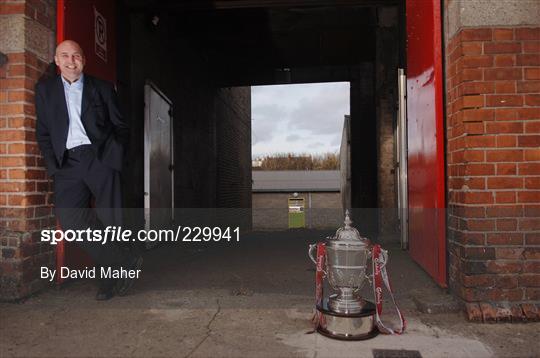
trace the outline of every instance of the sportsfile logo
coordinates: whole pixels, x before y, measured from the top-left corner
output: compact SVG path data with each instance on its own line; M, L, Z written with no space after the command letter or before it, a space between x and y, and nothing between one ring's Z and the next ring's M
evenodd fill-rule
M132 230L114 226L108 226L102 230L92 229L74 230L70 229L66 230L41 230L41 242L48 242L52 245L56 245L59 241L78 242L100 242L105 245L108 242L132 242L136 241L145 242L147 241L152 242L217 242L221 241L230 242L240 242L240 227L199 227L179 226L174 230L170 229L148 230L139 230L134 233Z
M89 228L85 230L41 230L41 242L48 242L52 245L56 245L57 243L62 241L73 242L81 242L85 241L92 242L100 242L104 244L109 241L126 242L132 241L131 234L132 236L132 230L123 230L121 227L109 226L102 230L93 230Z

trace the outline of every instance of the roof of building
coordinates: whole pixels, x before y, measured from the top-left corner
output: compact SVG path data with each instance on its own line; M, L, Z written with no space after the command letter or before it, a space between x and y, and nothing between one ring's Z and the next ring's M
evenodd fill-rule
M253 182L252 187L253 192L307 192L311 191L340 192L340 170L312 170L306 171L298 170L276 171L261 171L253 170L252 175Z

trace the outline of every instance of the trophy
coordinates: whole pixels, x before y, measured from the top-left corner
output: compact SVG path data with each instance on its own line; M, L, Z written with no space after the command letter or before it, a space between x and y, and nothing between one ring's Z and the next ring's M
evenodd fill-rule
M316 323L318 332L328 337L346 340L360 340L372 338L379 333L375 322L376 308L375 304L361 297L359 292L369 278L366 273L368 258L371 258L373 247L368 239L361 237L358 231L353 227L347 209L344 222L345 226L338 229L334 237L328 237L324 244L314 244L309 247L309 257L318 267L318 274L322 271L317 283ZM327 279L328 283L336 292L327 297L323 297L322 290L322 277ZM317 257L313 255L317 248ZM321 264L324 260L326 264Z

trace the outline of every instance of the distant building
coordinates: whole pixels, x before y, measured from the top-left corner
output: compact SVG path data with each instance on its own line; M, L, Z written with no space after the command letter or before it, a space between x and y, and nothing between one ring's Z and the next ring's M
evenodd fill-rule
M343 220L342 200L340 192L340 170L321 170L303 171L291 170L289 171L253 171L253 191L252 196L253 218L253 230L264 230L289 229L289 213L288 206L289 198L304 198L305 228L330 229L335 229L341 225Z
M340 147L340 186L342 201L343 210L351 208L351 177L350 146L351 142L350 127L350 115L344 115L344 121L342 135L342 139Z

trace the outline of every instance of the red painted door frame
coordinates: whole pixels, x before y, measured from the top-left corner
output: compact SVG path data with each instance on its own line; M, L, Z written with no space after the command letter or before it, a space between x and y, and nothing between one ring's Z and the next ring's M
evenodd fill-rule
M446 241L445 153L444 142L443 87L441 5L441 0L406 0L407 56L407 106L408 152L409 242L410 256L432 276L440 286L447 287Z
M116 82L116 1L104 0L57 0L57 31L56 38L57 44L68 39L78 42L81 46L85 54L86 62L84 72L114 83ZM60 268L66 266L72 268L77 268L94 265L90 258L74 244L61 241L56 248L56 264L57 272L60 272ZM95 35L96 23L96 11L106 20L106 51L98 53L101 48L97 48ZM65 279L57 275L56 280L57 285L63 283ZM58 221L57 228L61 229Z

